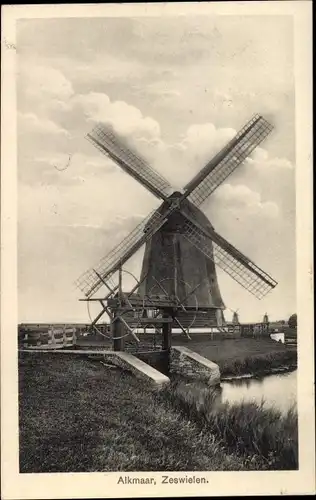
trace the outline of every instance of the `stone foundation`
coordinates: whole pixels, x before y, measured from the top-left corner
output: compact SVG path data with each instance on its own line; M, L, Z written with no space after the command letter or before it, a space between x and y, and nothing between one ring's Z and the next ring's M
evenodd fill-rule
M186 377L205 382L210 386L214 386L220 384L220 371L218 365L211 361L183 346L175 346L171 348L170 357L170 373Z

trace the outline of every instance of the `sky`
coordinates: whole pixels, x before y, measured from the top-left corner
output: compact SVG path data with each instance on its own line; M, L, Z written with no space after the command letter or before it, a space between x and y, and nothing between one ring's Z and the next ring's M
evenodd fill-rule
M20 322L71 321L89 322L88 311L73 283L84 271L93 266L160 203L156 198L91 145L84 137L97 121L106 121L148 160L153 167L167 178L175 188L184 186L225 143L256 113L263 114L274 126L274 130L261 146L222 184L202 206L216 230L278 281L278 286L262 301L257 300L219 269L218 278L226 308L225 316L230 321L233 311L238 309L241 321L260 321L266 311L271 319L286 319L296 310L295 241L295 131L292 20L286 16L212 16L194 17L178 17L26 19L17 21L18 72L17 83L18 126L18 285ZM142 250L126 266L139 276ZM134 284L126 274L126 288ZM70 154L71 158L68 168L63 171Z

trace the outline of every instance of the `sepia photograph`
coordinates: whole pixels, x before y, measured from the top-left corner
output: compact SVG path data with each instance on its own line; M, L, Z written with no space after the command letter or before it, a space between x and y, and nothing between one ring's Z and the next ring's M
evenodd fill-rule
M177 495L176 486L204 488L202 494L212 495L209 472L237 472L300 471L302 464L300 433L299 384L302 361L297 352L312 335L300 329L310 317L301 313L298 294L298 254L298 168L307 169L312 166L299 160L295 42L295 18L281 11L258 15L253 8L220 15L217 11L199 12L198 4L187 14L172 10L166 16L150 3L132 11L122 4L114 14L73 14L16 16L14 42L5 38L6 49L15 53L16 215L16 319L15 330L18 448L15 458L19 475L29 479L43 473L116 473L113 483L119 490L114 496L128 496L129 487L164 488L162 495ZM313 380L306 380L306 398L310 389Z

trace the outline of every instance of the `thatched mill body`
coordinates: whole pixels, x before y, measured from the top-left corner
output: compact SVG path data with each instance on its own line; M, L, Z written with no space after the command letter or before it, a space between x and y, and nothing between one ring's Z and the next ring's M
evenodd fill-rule
M209 258L187 239L183 230L186 221L185 214L199 223L206 231L214 229L210 222L201 210L186 199L182 203L181 209L174 212L165 224L146 244L141 273L141 284L138 291L143 296L147 294L154 295L159 291L158 283L162 282L167 294L179 297L186 309L186 313L179 311L183 326L190 325L195 314L197 302L199 310L205 312L200 317L204 324L220 326L223 322L223 311L225 307L219 288L214 260ZM181 198L181 193L175 191L168 200L163 202L159 209L160 213L164 213L170 201ZM209 254L213 254L212 239L207 242ZM195 294L187 295L191 289L195 290ZM198 323L197 318L193 324Z

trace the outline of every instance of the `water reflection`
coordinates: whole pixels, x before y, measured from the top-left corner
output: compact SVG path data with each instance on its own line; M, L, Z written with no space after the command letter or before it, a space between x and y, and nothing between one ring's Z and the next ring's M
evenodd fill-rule
M297 395L297 370L287 373L271 375L258 379L242 379L221 383L221 390L218 395L222 403L227 402L232 403L244 401L254 401L258 403L264 401L266 406L273 406L284 412L288 410L291 406L296 405Z

